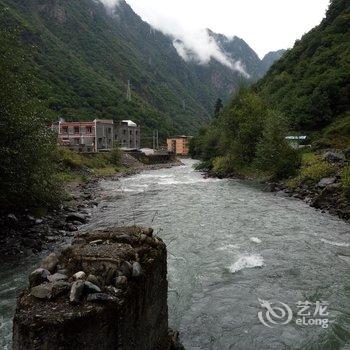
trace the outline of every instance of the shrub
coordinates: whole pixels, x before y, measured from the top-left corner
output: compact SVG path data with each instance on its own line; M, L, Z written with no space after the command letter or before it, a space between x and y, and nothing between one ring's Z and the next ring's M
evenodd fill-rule
M282 179L296 174L301 164L301 160L300 153L289 145L285 138L288 129L285 119L280 115L270 111L270 114L266 120L262 137L257 146L257 149L255 163L258 169L269 174L276 179Z
M230 155L229 155L217 157L213 160L213 164L212 171L216 176L226 176L234 173L235 171L235 162L236 164L234 157Z
M335 166L325 161L319 156L309 156L308 160L303 165L300 170L299 175L293 179L287 182L287 185L292 188L298 187L304 184L309 185L314 185L318 183L322 178L329 177L335 175L337 170Z
M109 156L109 160L110 164L114 165L115 166L119 166L121 165L122 153L120 149L117 145L114 145L114 146Z

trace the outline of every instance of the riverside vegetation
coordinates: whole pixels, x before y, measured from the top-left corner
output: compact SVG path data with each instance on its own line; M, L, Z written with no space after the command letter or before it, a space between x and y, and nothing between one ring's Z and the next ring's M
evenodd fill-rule
M350 114L350 87L349 82L350 60L350 3L345 0L332 0L327 15L320 25L307 34L273 66L263 79L250 88L243 87L221 111L211 124L201 129L198 135L191 142L191 156L203 159L200 168L209 170L210 174L221 177L234 176L251 177L270 182L280 182L278 188L285 188L291 193L295 191L304 193L302 197L314 197L313 193L327 197L323 191L336 192L338 201L343 211L350 213L348 206L350 198L349 194ZM307 135L312 147L299 150L291 147L286 139L286 135ZM333 191L324 187L320 181L328 178Z

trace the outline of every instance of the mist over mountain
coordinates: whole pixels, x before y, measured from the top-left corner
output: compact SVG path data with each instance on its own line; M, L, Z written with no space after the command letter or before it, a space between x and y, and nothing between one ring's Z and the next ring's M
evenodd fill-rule
M185 60L175 43L181 44L181 40L165 34L153 28L141 19L124 0L114 1L103 0L104 4L96 0L65 1L21 0L0 0L0 7L6 14L2 19L2 26L19 27L24 44L33 48L29 64L35 72L35 80L38 96L49 110L48 117L54 119L61 117L68 119L89 119L94 118L133 119L144 127L144 135L151 134L152 129L159 129L162 137L175 133L191 133L210 120L216 98L227 99L237 88L242 80L257 80L264 72L263 64L254 51L241 39L235 37L230 39L218 34L208 31L213 47L218 49L220 56L210 55L207 62L196 59L196 51ZM132 89L132 100L128 101L125 97L129 81Z

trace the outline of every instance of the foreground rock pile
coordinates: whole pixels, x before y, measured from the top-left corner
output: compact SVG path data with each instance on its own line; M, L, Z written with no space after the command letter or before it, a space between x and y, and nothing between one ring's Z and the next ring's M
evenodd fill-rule
M71 303L78 304L83 301L92 302L105 302L117 300L118 296L122 295L130 281L136 281L142 278L144 273L140 262L151 249L165 248L164 244L159 238L153 237L153 229L133 228L101 231L86 235L77 236L73 245L64 247L59 253L52 253L43 260L40 267L31 273L29 277L30 296L43 300L53 300L64 297L68 299Z
M153 235L153 230L138 227L118 228L76 235L72 245L66 246L56 253L51 253L41 262L41 266L29 275L29 287L20 295L14 320L14 349L159 349L169 349L172 345L168 330L166 246L161 239Z

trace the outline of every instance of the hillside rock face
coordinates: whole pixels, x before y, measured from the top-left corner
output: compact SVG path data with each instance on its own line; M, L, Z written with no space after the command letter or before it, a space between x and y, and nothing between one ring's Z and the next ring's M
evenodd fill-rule
M101 231L77 237L74 244L57 253L58 261L51 275L46 282L28 288L20 295L14 320L13 350L51 349L102 350L120 349L129 350L171 349L172 342L168 327L167 288L167 257L165 244L158 238L153 236L151 229L127 228ZM39 272L35 270L32 275ZM64 273L68 279L63 278Z

